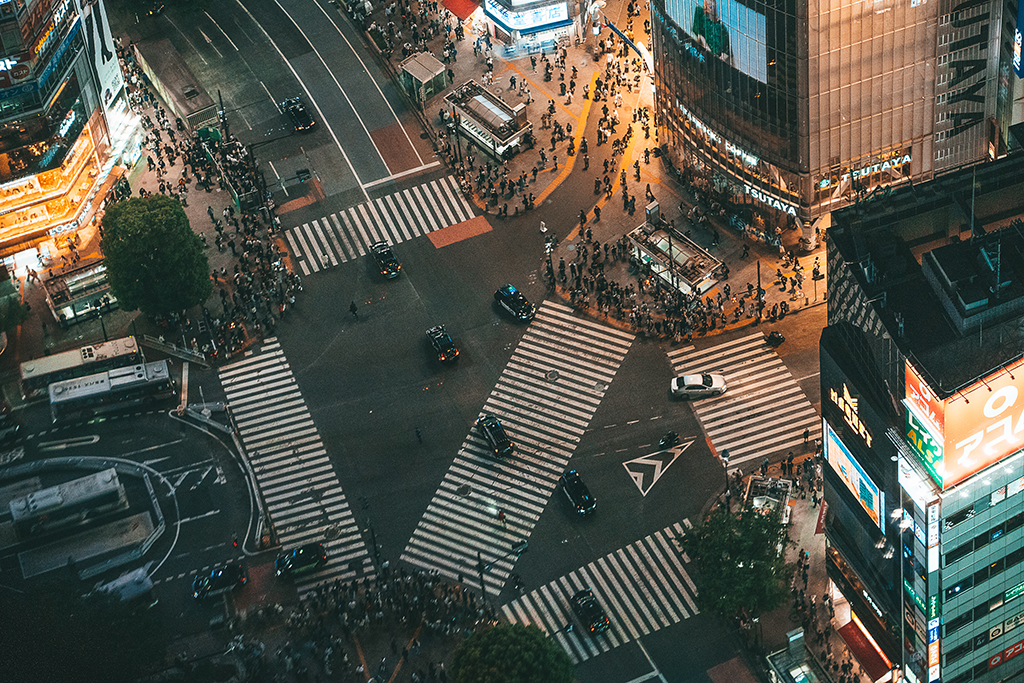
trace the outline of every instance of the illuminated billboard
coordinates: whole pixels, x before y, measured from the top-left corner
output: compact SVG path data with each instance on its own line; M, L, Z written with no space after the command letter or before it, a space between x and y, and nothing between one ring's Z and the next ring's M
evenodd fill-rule
M938 399L927 384L908 362L906 366L906 396L903 404L907 407L906 431L907 440L932 478L944 489L956 484L1024 447L1024 398L1020 395L1024 382L1024 359L998 371L943 401Z
M825 426L824 454L826 460L840 477L876 525L882 528L882 521L884 501L884 494L874 483L842 442L826 421Z
M704 49L749 76L766 84L768 65L766 15L745 5L742 0L666 0L666 11L673 21Z
M1022 24L1024 24L1024 3L1018 3L1017 25L1014 32L1013 51L1012 60L1014 71L1018 77L1024 79L1024 66L1022 66L1022 58L1021 54L1022 50Z
M568 6L564 1L540 8L517 12L507 9L494 0L485 0L484 8L485 14L508 31L516 30L523 34L533 33L546 29L568 24L570 22Z

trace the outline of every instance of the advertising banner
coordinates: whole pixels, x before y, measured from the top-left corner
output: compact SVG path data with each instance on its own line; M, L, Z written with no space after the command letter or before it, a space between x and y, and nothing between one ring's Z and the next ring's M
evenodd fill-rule
M884 501L884 493L876 486L830 426L825 423L826 430L824 448L825 458L856 498L875 524L882 528L882 520Z
M905 434L909 443L932 478L944 489L956 484L1024 447L1024 398L1020 395L1024 382L1024 359L979 381L971 387L956 393L944 401L939 401L930 388L910 364L906 364L906 394L903 403L907 409Z
M87 48L92 59L99 81L102 103L105 109L109 111L124 82L107 19L103 0L82 0L82 10Z

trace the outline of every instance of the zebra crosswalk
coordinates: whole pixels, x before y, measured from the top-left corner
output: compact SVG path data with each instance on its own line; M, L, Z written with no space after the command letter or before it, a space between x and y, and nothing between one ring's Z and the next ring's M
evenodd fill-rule
M304 275L321 271L367 254L369 245L381 241L397 244L475 217L473 208L464 198L454 177L448 176L397 192L298 226L284 233L296 265Z
M502 614L509 622L536 626L557 639L576 664L585 660L699 613L695 600L697 593L695 585L684 567L685 555L678 549L678 540L690 524L685 520L648 536L534 590L502 606ZM578 626L567 632L564 626L575 623L570 604L571 597L582 588L590 588L610 619L609 630L594 637Z
M781 451L803 449L803 431L808 429L812 440L821 436L821 421L811 404L775 351L768 346L763 333L759 332L697 351L690 345L672 352L668 356L676 375L710 372L725 375L727 392L715 398L694 401L694 411L718 453L729 450L729 466L735 467L745 462L763 459Z
M527 540L633 341L633 335L584 319L577 318L573 310L559 303L544 302L516 348L482 410L497 416L515 443L515 454L503 461L495 460L477 427L471 430L400 557L406 562L478 585L478 562L489 565L484 580L489 592L500 590L515 563L514 544Z
M288 363L276 338L268 338L257 354L221 368L219 375L234 423L247 452L272 523L283 547L289 549L306 543L321 542L328 551L328 563L319 570L295 582L300 595L324 582L373 574L372 562L338 479Z

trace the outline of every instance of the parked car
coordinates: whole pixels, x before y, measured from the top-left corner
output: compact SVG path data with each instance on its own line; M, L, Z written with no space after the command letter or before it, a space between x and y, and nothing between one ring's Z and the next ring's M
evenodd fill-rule
M306 132L310 131L315 127L316 123L309 113L299 97L293 97L280 103L281 111L286 114L291 122L295 132Z
M477 420L477 424L493 451L495 456L499 458L504 458L510 456L514 451L514 444L508 436L504 428L496 416L489 414L484 414Z
M382 276L388 279L393 279L399 275L402 267L391 246L386 242L382 241L370 245L370 250L376 262Z
M192 587L194 598L199 600L232 591L241 587L248 581L242 564L230 564L223 567L214 569L208 574L199 575L194 579Z
M497 290L494 295L495 299L501 307L518 320L523 321L530 321L534 316L536 311L535 307L526 298L520 291L510 284L506 284Z
M571 599L572 609L582 625L586 627L591 634L596 634L606 631L610 625L610 620L601 606L598 602L589 588L584 588L573 595Z
M319 543L309 543L292 550L283 552L275 561L275 569L277 576L294 576L314 571L324 565L327 560L327 553L323 545Z
M670 389L673 396L684 398L704 398L722 395L727 389L725 377L719 374L704 373L702 374L691 374L673 378Z
M438 325L426 330L426 335L437 355L438 360L443 362L455 360L459 355L459 349L445 329L444 325Z
M596 508L596 500L591 494L588 488L581 478L577 470L570 470L562 475L559 480L559 483L570 503L579 515L586 515L592 513Z

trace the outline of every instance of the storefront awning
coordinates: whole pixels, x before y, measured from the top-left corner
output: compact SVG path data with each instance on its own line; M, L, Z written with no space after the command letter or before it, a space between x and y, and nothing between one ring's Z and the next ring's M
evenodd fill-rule
M473 0L443 0L443 5L450 11L462 20L466 20L480 6Z
M867 638L864 632L855 621L851 621L837 631L847 644L851 652L872 681L878 681L890 673L890 667Z

